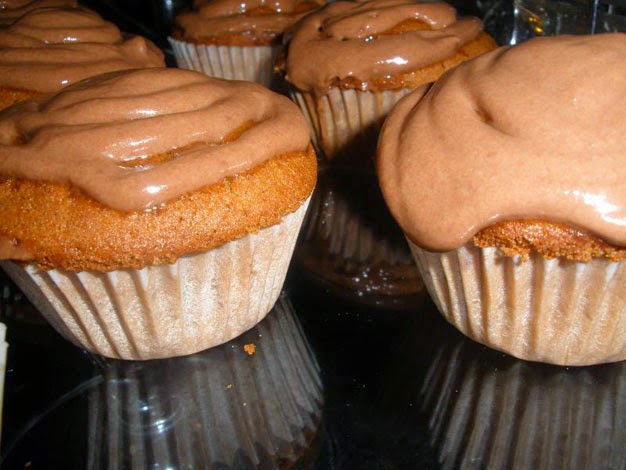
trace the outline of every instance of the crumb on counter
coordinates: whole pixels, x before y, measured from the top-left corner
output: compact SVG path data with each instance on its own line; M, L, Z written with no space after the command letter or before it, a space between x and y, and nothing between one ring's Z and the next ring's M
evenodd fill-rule
M253 343L248 343L250 344L245 344L243 348L246 353L250 356L254 355L256 351L256 345Z
M231 383L227 385L226 384L226 389L231 389L233 388L233 384Z

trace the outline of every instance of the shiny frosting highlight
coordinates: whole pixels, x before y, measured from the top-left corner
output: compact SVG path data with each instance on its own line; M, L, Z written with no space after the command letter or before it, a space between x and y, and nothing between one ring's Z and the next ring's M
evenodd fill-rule
M213 0L206 2L196 2L194 11L179 15L176 19L176 24L184 30L186 37L202 38L224 34L251 33L267 33L278 35L307 13L316 4L322 4L322 0Z
M435 252L458 249L482 229L499 221L518 219L540 219L584 229L617 246L626 246L626 35L617 33L592 36L565 36L535 39L511 48L501 48L461 65L438 81L421 100L419 94L409 95L398 104L385 123L379 143L378 170L382 190L389 207L409 238L424 248Z
M453 56L465 44L476 38L481 32L482 23L475 18L456 19L456 10L446 3L420 3L409 0L370 0L366 1L336 1L309 15L296 24L290 41L286 65L287 79L301 90L324 92L335 79L355 78L365 82L371 78L382 78L397 74L410 72ZM405 20L420 20L430 28L405 32L401 34L383 34Z
M198 72L176 69L155 68L119 72L98 76L67 88L56 94L21 103L0 113L0 176L21 179L40 180L72 185L103 204L122 211L135 211L153 208L175 198L251 168L275 156L289 152L306 150L309 143L309 129L297 106L287 99L251 82L226 81L211 78ZM239 131L240 135L232 141L224 139Z
M62 87L94 75L107 72L132 68L164 66L163 55L155 45L143 38L135 36L124 38L116 26L104 20L96 13L88 10L75 8L45 8L33 10L8 27L0 30L0 86L44 92L56 91Z

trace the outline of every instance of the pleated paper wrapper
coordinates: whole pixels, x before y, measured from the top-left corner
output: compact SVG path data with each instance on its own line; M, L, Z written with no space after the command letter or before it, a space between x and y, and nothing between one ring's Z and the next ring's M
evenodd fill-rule
M507 257L496 248L479 248L470 243L454 251L443 253L428 252L409 242L427 289L440 311L449 322L466 335L476 341L519 358L561 365L585 365L625 360L626 353L626 262L613 262L602 259L595 259L587 263L558 259L548 260L537 254L532 254L527 262L517 257Z
M31 264L23 268L11 262L1 262L1 266L53 326L70 341L92 352L109 357L127 359L149 359L190 354L226 342L257 324L271 309L280 293L309 198L298 210L284 217L282 222L206 252L184 256L171 265L150 266L139 270L118 270L105 273L90 271L74 273L58 269L44 271Z
M327 94L317 96L312 93L303 92L293 87L290 91L292 98L299 106L306 118L313 132L312 139L318 153L323 155L329 160L337 158L355 158L369 161L374 155L379 131L384 119L396 103L404 96L414 90L408 89L373 91L362 91L351 89L341 89L337 87L332 87Z
M289 300L283 295L264 321L232 342L191 356L156 361L138 362L106 361L103 383L89 392L87 455L87 468L97 469L120 468L136 469L153 468L286 468L314 457L320 425L323 395L319 367L296 318ZM249 343L256 344L256 352L250 357L242 348Z
M168 39L172 47L178 67L202 72L212 77L234 80L243 80L259 83L269 88L272 83L274 62L280 50L280 46L269 45L265 46L225 46L205 45L189 43L169 37Z
M616 469L626 467L626 429L619 423L626 412L626 362L591 367L567 369L504 358L509 360L498 360L491 355L478 353L471 343L466 341L443 347L434 357L422 391L422 407L428 416L432 444L442 469L482 469L507 470L568 468L573 469Z

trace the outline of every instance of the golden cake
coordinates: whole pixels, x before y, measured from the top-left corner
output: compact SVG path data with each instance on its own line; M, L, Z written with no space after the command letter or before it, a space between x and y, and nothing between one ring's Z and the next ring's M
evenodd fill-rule
M377 169L383 194L391 211L408 238L428 290L445 318L472 339L521 358L564 365L583 365L626 359L626 221L625 162L626 34L605 34L594 36L566 36L534 39L518 46L501 48L468 62L443 76L425 96L409 95L398 104L385 123L379 143Z
M483 32L480 20L470 17L457 20L455 8L445 3L428 3L409 0L371 0L367 1L339 1L331 3L304 18L295 25L289 41L285 66L286 78L293 86L293 98L300 105L310 122L318 146L326 158L349 157L362 161L373 156L379 128L384 118L396 102L409 91L429 85L447 70L462 62L496 47L492 38Z
M9 260L1 264L47 318L69 339L92 351L111 357L142 359L188 354L226 341L255 325L271 308L279 294L308 200L316 180L316 158L310 146L307 123L292 102L254 83L218 81L198 72L156 68L115 72L79 82L54 95L46 95L17 104L0 114L0 259Z
M282 49L281 43L285 30L291 27L301 17L323 4L323 0L282 0L271 2L260 0L203 0L194 2L194 9L177 16L170 41L179 67L202 71L209 75L222 78L255 81L269 87L272 81L274 61Z

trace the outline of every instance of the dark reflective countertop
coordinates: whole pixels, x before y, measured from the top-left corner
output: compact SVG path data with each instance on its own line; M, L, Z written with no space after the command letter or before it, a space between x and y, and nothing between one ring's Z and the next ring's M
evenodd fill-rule
M187 357L145 362L115 361L96 357L71 345L50 328L16 288L0 272L0 320L7 325L8 356L5 384L0 463L6 469L63 468L313 468L317 469L476 468L626 468L626 363L580 368L564 368L516 360L466 339L439 316L430 300L423 295L403 305L380 303L376 306L342 295L294 262L277 305L259 325L227 344ZM110 1L84 2L127 30L148 36L167 51L164 32L180 2ZM464 13L490 13L486 26L500 39L509 33L510 1L454 2ZM251 356L243 347L252 344L257 348Z
M469 341L441 319L428 299L417 311L374 310L343 304L324 289L311 284L293 268L278 304L263 322L234 341L195 355L175 359L141 362L106 360L90 355L69 344L46 325L17 291L5 282L2 300L3 321L8 325L9 349L5 391L2 442L2 468L341 468L624 468L626 461L626 363L580 368L564 368L517 360ZM245 344L255 344L256 352L251 356L243 349Z

